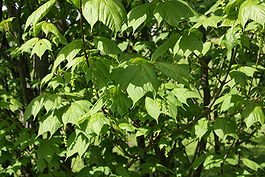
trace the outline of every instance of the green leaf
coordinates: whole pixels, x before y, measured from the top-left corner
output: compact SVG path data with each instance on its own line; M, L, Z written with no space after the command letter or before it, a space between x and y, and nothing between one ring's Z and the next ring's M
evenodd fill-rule
M94 132L99 136L102 128L105 125L109 125L110 122L109 121L104 115L103 113L97 113L93 115L92 115L90 119L89 120L88 124L88 128Z
M133 29L133 33L135 32L137 28L147 20L147 18L151 16L153 5L152 3L149 3L145 4L139 5L133 8L128 14L128 27L132 27Z
M71 163L71 168L74 173L77 173L85 167L84 161L82 159L79 155L76 157L72 158Z
M265 20L265 6L257 4L257 2L253 0L245 0L241 5L239 10L238 19L242 25L244 27L248 20L252 20L264 26Z
M122 130L125 130L129 132L135 132L136 128L132 125L127 123L120 123L119 126Z
M86 119L86 118L95 114L99 111L100 111L102 107L103 107L106 102L106 99L103 97L101 97L101 98L97 100L97 101L89 111L82 116L82 120Z
M51 23L45 22L43 22L42 25L42 29L46 35L46 36L50 33L54 34L55 36L59 38L60 42L65 45L69 44L68 43L65 37L63 36L55 25Z
M245 119L245 122L248 129L251 125L252 125L257 122L259 122L263 125L265 120L265 116L261 106L256 106L252 104L248 104L250 105L247 105L245 110L243 111L242 115Z
M98 21L102 22L105 25L115 32L119 31L121 28L123 22L125 21L126 17L126 12L122 4L119 0L107 0L109 1L103 0L85 0L83 7L83 15L90 25L92 30L95 23Z
M60 65L61 61L62 63L65 59L66 60L69 62L77 55L82 48L82 41L80 40L76 40L74 41L73 41L66 46L61 49L57 56L56 60L54 61L54 65L52 69L52 72L55 72L56 68Z
M44 54L46 50L48 50L52 51L51 46L51 44L49 40L45 39L42 39L38 40L38 41L33 48L31 53L31 57L35 54L40 58L41 58L43 54Z
M186 19L195 15L196 15L195 11L185 2L180 0L172 0L170 1L160 2L156 7L154 10L154 15L156 19L157 19L159 23L161 18L167 22L169 24L173 26L177 26L181 19Z
M133 100L133 104L134 104L148 92L152 92L156 90L159 86L160 84L157 78L156 74L153 69L149 64L133 64L126 67L128 68L122 69L124 68L119 68L113 71L113 76L118 83L121 84L121 87L126 89L130 98Z
M65 66L67 70L71 68L72 73L73 72L77 66L81 63L85 61L85 57L83 56L79 57L77 57L69 61L66 66Z
M155 50L152 56L152 60L156 60L158 58L163 56L169 49L174 47L175 44L179 38L180 37L179 34L173 34L165 41L167 42L165 42Z
M102 58L95 61L90 61L90 66L88 70L87 77L87 81L92 80L93 84L94 84L95 88L102 88L106 86L110 83L110 70L111 64L109 59L104 59Z
M32 114L34 118L35 119L37 115L43 106L43 104L45 97L44 95L40 95L38 96L31 101L27 107L24 114L24 120L27 120Z
M80 0L68 0L66 1L72 4L77 8L79 9L80 7Z
M21 52L25 52L30 53L30 52L33 47L40 39L38 38L32 38L26 42L24 44L23 43L19 49Z
M240 31L240 28L238 27L232 27L228 29L225 35L226 41L225 39L225 44L228 50L229 50L229 54L230 56L228 58L232 57L231 56L230 52L231 53L232 48L238 44L240 45L240 37L241 35L239 31Z
M226 111L230 108L231 104L232 95L231 95L228 94L223 96L224 98L223 102L221 106L221 112L222 112Z
M67 123L71 123L77 125L79 124L77 123L81 120L81 116L85 113L89 111L91 106L92 106L90 102L86 100L78 100L80 101L76 101L70 105L70 106L62 116L62 120L65 126Z
M124 115L132 105L132 103L131 99L129 99L126 95L122 93L120 93L116 94L113 98L113 102L111 106L111 110L114 112L117 111L120 115Z
M50 0L41 6L30 15L27 19L25 26L25 30L27 29L30 24L32 24L34 28L35 26L39 20L41 20L49 11L54 4L55 4L56 0Z
M193 52L197 52L201 53L203 49L203 44L201 40L199 40L195 33L191 33L189 34L184 34L178 41L175 45L173 49L173 51L174 55L178 54L182 54L187 57L188 56Z
M203 16L200 17L199 20L192 28L200 28L198 27L202 26L207 30L208 27L212 27L217 28L217 24L224 18L217 16L213 16L207 17L203 15Z
M62 100L61 96L59 96L55 94L52 94L50 95L45 99L44 104L43 104L47 112L50 112L48 111L53 110L59 108L60 105Z
M157 101L152 99L148 97L146 97L145 100L145 107L149 115L153 118L158 122L158 120L160 113L160 109L159 105Z
M189 84L189 81L191 77L190 73L187 71L185 66L180 64L175 64L175 65L165 62L157 62L155 65L158 70L159 70L167 76L181 83L185 84Z
M173 90L172 91L172 92L178 99L182 104L186 104L187 106L187 99L192 98L200 98L200 95L196 92L186 88L177 88Z
M82 156L85 152L87 149L89 145L90 144L88 138L87 140L86 136L81 133L80 134L79 133L77 137L70 145L69 147L68 145L67 152L66 151L67 158L68 158L76 153L78 153L78 154L81 158Z
M99 50L105 54L108 54L117 56L122 54L122 52L118 46L115 42L105 37L95 37L94 40L95 44Z
M128 169L121 166L116 166L115 171L116 169L116 173L120 176L125 177L131 177L130 173Z
M224 158L217 155L208 155L203 164L205 168L205 169L209 170L210 169L216 168L220 168L222 163L223 163L224 160L222 159Z
M202 138L204 134L208 131L208 120L206 118L202 118L202 120L201 118L195 126L194 125L195 134L198 138Z
M242 161L244 165L251 169L255 171L258 171L259 168L262 169L260 165L255 162L251 160L246 158L242 158Z
M45 167L52 166L55 162L54 158L60 151L59 147L57 143L58 143L59 139L52 138L50 139L44 139L46 140L41 139L37 140L39 141L39 147L37 151L37 156L38 160L37 162L41 161L39 160L44 160Z
M45 116L40 120L39 125L38 136L39 136L47 132L50 132L50 137L52 137L55 132L62 126L62 124L59 120L57 116L54 112L51 112L51 113L46 116Z
M178 110L178 106L182 106L182 103L170 92L166 98L168 106L168 115L173 118L175 119L177 115Z
M0 31L10 31L10 27L11 23L15 17L11 17L9 18L8 18L4 20L0 19L2 20L0 23Z
M237 126L235 120L232 118L217 118L214 123L214 131L218 137L222 138L220 139L225 139L227 135L237 136L236 135Z

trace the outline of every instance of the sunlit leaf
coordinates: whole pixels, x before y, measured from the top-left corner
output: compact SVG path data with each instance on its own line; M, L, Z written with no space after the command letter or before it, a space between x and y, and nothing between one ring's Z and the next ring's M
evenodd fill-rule
M46 36L50 33L54 34L57 38L58 37L61 43L67 45L68 43L65 37L63 36L55 25L51 23L45 22L43 22L42 25L42 29L46 35Z
M194 125L195 133L195 134L198 138L202 138L204 134L208 131L208 120L205 118L202 119L201 118L195 126Z
M45 39L42 39L38 40L38 41L33 48L31 52L31 58L35 53L40 59L44 53L48 50L52 51L51 46L51 44L49 40Z
M76 40L74 41L73 41L66 46L61 49L57 56L56 60L54 61L54 65L52 69L52 71L53 73L60 64L62 62L66 60L69 62L70 61L77 55L82 48L82 41L80 40Z
M45 116L40 120L39 125L38 136L39 136L47 132L50 132L50 137L52 137L52 136L62 125L62 124L59 120L57 116L53 111L52 113L51 113L46 116Z
M90 119L89 120L88 124L88 128L94 132L99 136L102 128L105 125L109 125L109 120L105 117L103 113L97 113L93 115L92 115Z
M247 105L246 109L242 112L243 117L244 115L246 125L248 129L251 125L252 125L257 122L261 123L263 125L265 120L265 116L261 106L256 106L252 104L248 104L250 105Z
M251 160L246 158L242 158L242 161L244 165L251 169L255 171L258 171L258 169L261 169L261 166L255 162Z
M133 101L134 104L148 92L152 92L156 90L160 84L159 83L156 74L153 69L149 64L133 64L124 69L119 68L113 72L114 77L119 84L121 84L121 87L127 90L129 96Z
M68 123L70 123L78 125L78 123L81 119L81 116L85 113L89 111L91 106L92 106L90 102L86 100L78 100L80 101L76 101L70 105L70 106L62 116L62 120L65 126Z
M24 120L26 120L32 115L35 119L37 115L40 111L43 106L44 101L45 97L45 95L40 95L38 96L32 100L28 106L27 107L24 114Z
M22 43L21 47L18 49L22 51L20 52L25 52L30 53L31 51L31 50L40 39L38 38L31 38L31 39L27 41L23 44Z
M239 11L238 18L243 27L244 27L248 20L252 20L262 25L264 25L265 21L265 6L257 4L257 2L253 0L246 0L245 2L241 4Z
M126 13L124 8L122 4L119 0L107 0L109 1L103 0L85 0L83 3L83 14L85 18L91 26L92 29L94 25L97 21L100 21L107 26L112 30L116 32L120 30L122 25L122 24L126 18Z
M147 20L151 14L152 12L153 4L151 3L146 3L148 4L144 4L134 7L128 14L128 27L132 27L133 28L133 32L135 32L137 28Z
M33 26L34 27L37 23L40 20L46 15L54 4L55 4L56 0L50 0L41 6L30 15L27 19L25 26L25 31L29 26L31 23Z
M157 101L151 98L147 97L145 99L145 107L149 115L157 121L158 121L158 118L160 114L160 109L159 105Z
M187 104L187 99L192 98L200 98L200 95L198 94L199 93L192 90L185 88L177 88L173 90L172 91L172 92L178 99L182 104Z

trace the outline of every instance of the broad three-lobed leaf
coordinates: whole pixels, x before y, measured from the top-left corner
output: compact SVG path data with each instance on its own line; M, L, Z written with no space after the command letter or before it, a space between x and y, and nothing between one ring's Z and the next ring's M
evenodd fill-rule
M83 9L83 14L85 18L90 25L92 29L96 22L99 21L101 22L115 32L119 31L122 25L126 18L126 13L124 8L122 4L119 0L85 0L82 7Z

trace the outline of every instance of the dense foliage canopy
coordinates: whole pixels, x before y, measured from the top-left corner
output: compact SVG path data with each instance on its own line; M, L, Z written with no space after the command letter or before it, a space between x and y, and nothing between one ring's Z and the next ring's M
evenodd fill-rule
M265 165L265 159L251 148L258 144L257 137L261 137L264 128L265 68L264 45L265 3L261 0L103 0L0 0L0 38L1 42L0 65L0 176L30 176L51 177L76 176L80 177L95 176L114 176L131 177L144 176L232 176L263 176Z

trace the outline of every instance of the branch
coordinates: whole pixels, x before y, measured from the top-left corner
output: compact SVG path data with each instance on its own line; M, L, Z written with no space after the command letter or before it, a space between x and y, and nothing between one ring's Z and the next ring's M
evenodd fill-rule
M187 129L194 125L202 118L208 116L211 111L212 108L214 104L221 94L222 90L224 86L227 82L226 81L228 76L231 69L231 67L233 63L232 61L235 59L236 55L236 48L233 48L232 50L232 54L228 68L225 76L220 86L215 93L210 103L206 109L197 117L180 129L177 130L173 132L170 136L172 137L182 133Z
M83 44L83 48L84 54L88 68L89 66L88 58L89 58L87 53L86 50L85 36L83 26L83 19L84 19L83 15L83 11L82 9L83 5L82 0L80 0L80 10L79 8L80 14L80 20L81 34Z

